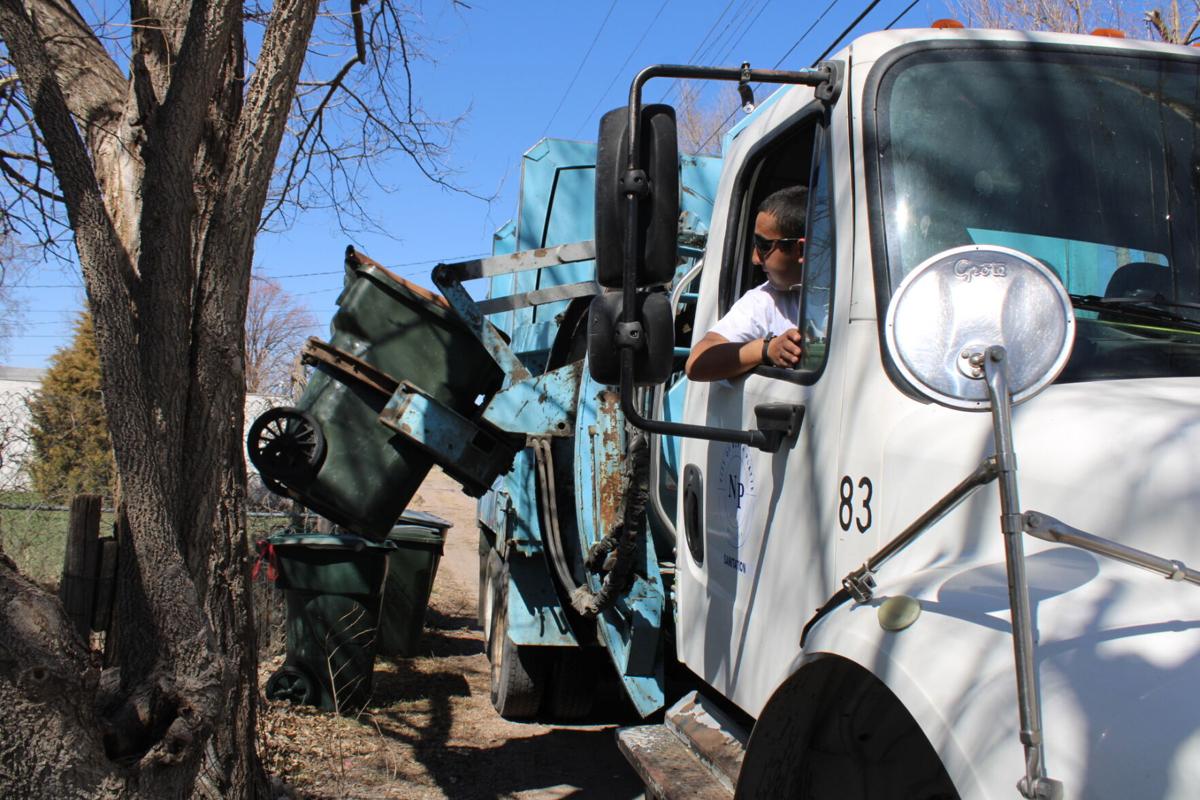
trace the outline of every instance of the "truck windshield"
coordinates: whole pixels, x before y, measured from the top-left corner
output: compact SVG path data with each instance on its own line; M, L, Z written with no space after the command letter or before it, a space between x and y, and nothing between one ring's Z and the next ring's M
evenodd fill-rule
M1056 270L1074 299L1078 324L1075 351L1060 381L1200 375L1200 58L1141 57L1095 52L972 47L917 52L895 61L879 80L874 126L880 192L873 212L882 216L875 252L886 256L886 281L893 291L909 270L943 249L971 243L1001 245L1026 252Z

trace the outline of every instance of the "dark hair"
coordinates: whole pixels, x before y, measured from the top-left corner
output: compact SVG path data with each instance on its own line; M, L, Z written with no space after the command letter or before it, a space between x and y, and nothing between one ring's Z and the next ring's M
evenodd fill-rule
M808 188L804 186L792 186L775 191L762 201L757 212L769 214L775 218L778 229L785 238L796 238L805 236Z

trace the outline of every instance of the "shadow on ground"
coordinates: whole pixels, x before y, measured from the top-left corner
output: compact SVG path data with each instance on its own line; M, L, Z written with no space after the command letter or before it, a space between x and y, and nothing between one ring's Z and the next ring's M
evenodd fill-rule
M447 746L435 737L419 737L409 741L414 754L447 797L453 800L486 800L559 788L553 796L602 800L640 797L643 788L617 750L612 729L590 730L559 727L547 730L542 726L530 725L530 736L507 739L492 746ZM386 714L380 715L401 726L406 721L398 715ZM398 734L408 740L410 735Z

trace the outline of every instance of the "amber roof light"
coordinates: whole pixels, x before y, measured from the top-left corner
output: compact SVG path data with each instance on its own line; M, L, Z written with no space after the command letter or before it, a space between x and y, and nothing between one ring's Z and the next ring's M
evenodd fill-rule
M1097 28L1092 31L1091 35L1104 37L1126 39L1125 33L1119 29L1105 28Z
M964 24L957 20L948 18L944 18L936 20L932 23L931 27L935 29L960 29L964 28Z

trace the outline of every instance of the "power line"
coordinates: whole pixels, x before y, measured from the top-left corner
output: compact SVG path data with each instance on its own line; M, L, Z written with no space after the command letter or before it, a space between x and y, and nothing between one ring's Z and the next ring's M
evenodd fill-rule
M734 41L728 46L723 54L714 61L719 64L728 60L730 56L757 22L771 2L771 0L765 0L756 13L748 22Z
M596 103L588 113L574 135L579 136L583 129L601 105L615 83L623 73L625 68L642 44L664 10L671 0L664 0L651 21L645 28L642 35L630 51L621 65L614 73L609 83L600 95Z
M429 264L450 263L488 256L492 254L484 252L459 255L416 261L382 265L387 269L394 270L405 267L418 266ZM312 277L324 277L344 274L344 269L337 270L301 273L269 274L262 277L273 279ZM80 284L28 284L9 287L16 289L54 289L71 288L80 289L85 288ZM405 274L417 274L417 271ZM38 313L48 313L43 310Z
M721 41L732 28L736 32L736 27L748 14L750 9L757 0L743 0L742 4L731 14L729 19L721 31L697 58L699 63L704 63L712 60L709 53L715 53L721 46Z
M775 63L771 69L777 69L780 65L806 38L833 8L839 0L832 0L814 22L809 26L789 49ZM708 137L700 146L701 152L711 141L733 118L737 112L736 108L725 119ZM880 0L874 0L876 4ZM757 88L762 85L758 83Z
M814 61L814 65L826 58L877 5L882 0L872 0L872 2L848 25L834 42Z
M383 265L390 270L394 270L405 267L419 266L428 264L449 263L488 256L491 253L474 253L461 255ZM344 268L337 270L303 273L292 273L273 275L268 274L263 276L272 279L308 277L321 277L345 274Z
M82 284L31 284L16 284L9 288L18 289L80 289L84 288Z
M573 76L554 111L543 132L542 137L545 137L567 98L596 44L616 5L617 0L613 0L601 24L596 31L592 41L583 56Z
M889 30L913 9L919 2L919 0L912 0L908 7L890 22L883 30Z
M839 0L831 0L831 2L817 19L791 47L778 59L773 68L778 68L781 63L792 53L813 29L829 12L836 4Z
M688 57L685 63L693 63L697 55L704 46L709 37L732 6L735 0L729 0L725 7L714 21L700 42ZM680 80L675 80L664 92L658 101L662 103L666 102L669 95L680 87Z
M734 24L733 17L738 19L737 27L733 28L730 41L721 54L709 57L707 49L700 57L699 63L724 63L754 27L772 1L764 0L755 12L754 4L755 0L751 0L736 10L732 16L730 24ZM704 91L703 87L695 93L693 102L699 103L699 99ZM719 47L720 37L713 42L713 47ZM680 82L681 103L684 83ZM722 123L718 130L724 127L726 123Z

